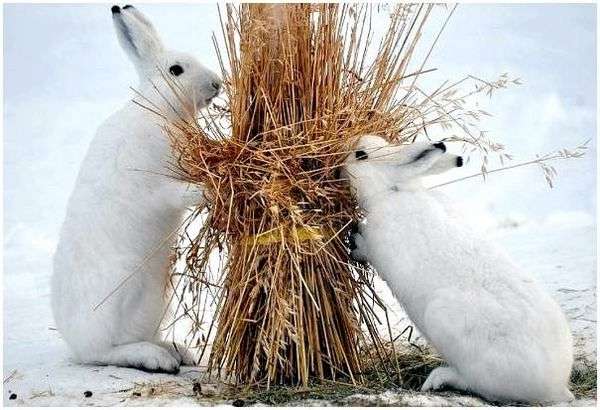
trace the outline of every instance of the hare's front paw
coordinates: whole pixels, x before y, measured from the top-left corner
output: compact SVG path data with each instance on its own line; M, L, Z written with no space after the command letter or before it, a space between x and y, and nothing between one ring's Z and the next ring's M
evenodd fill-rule
M351 258L358 262L368 262L367 250L368 251L365 239L360 233L356 233L350 236L350 240Z

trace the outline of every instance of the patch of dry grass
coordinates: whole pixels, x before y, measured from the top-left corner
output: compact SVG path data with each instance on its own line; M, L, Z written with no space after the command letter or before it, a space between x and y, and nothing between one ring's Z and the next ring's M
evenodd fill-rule
M365 363L361 375L361 383L357 384L347 377L340 377L335 381L311 377L305 386L293 386L281 384L274 384L268 389L257 389L247 386L221 385L218 392L211 392L210 396L217 400L226 400L231 401L240 406L244 405L261 404L277 406L308 399L335 401L356 394L374 395L392 389L418 390L430 371L444 362L432 351L426 347L418 347L406 345L395 353L390 349L384 363L380 362ZM400 376L392 369L396 368L396 359L401 370ZM385 369L390 369L389 373Z
M573 394L578 398L597 398L597 365L591 361L586 359L576 361L571 376L570 388Z

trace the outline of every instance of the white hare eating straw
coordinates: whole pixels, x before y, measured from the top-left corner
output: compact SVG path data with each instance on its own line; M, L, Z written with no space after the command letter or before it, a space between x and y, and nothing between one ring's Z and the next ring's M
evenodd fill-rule
M169 140L162 130L163 119L150 110L130 101L100 126L83 162L69 203L54 261L54 274L52 280L52 306L57 328L80 362L133 367L149 371L177 372L181 363L190 364L194 361L185 350L159 341L157 331L166 307L164 292L167 280L172 245L186 207L202 203L202 190L188 190L186 184L164 175L171 151ZM134 7L129 5L124 7L112 6L113 21L121 45L133 63L139 75L139 102L171 118L194 114L209 103L221 91L221 79L190 55L165 49L155 29L146 17Z
M438 192L425 190L422 180L426 175L437 174L462 165L462 158L447 152L445 144L425 142L402 146L389 145L382 137L368 135L360 138L354 150L345 161L344 171L367 220L353 237L355 259L369 262L386 282L410 318L448 364L433 370L421 388L426 391L446 387L475 392L490 400L546 403L568 401L574 398L568 387L573 358L571 334L565 317L558 305L531 276L518 267L497 247L468 228L457 215L457 211L449 209L450 202Z

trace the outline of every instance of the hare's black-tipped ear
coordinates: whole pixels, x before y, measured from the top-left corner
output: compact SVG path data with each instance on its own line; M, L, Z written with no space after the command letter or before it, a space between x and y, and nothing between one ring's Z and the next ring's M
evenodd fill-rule
M368 158L368 154L363 150L359 150L355 151L355 158L358 160L365 160Z
M135 65L139 72L144 72L147 68L155 66L157 57L163 52L164 48L155 30L148 20L138 11L133 6L126 8L122 8L117 12L113 12L113 20L119 41L121 45Z
M161 44L160 38L156 30L153 25L147 17L142 13L138 9L131 5L127 5L122 8L128 13L129 13L145 26L148 31L155 39L157 41Z

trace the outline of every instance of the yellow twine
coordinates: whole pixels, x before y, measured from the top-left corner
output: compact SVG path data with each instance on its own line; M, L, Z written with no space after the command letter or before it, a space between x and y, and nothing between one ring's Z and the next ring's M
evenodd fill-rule
M283 241L283 230L278 227L272 229L272 230L244 238L242 242L245 246L262 245L267 245ZM314 226L307 226L299 228L293 227L287 231L287 238L289 238L301 242L313 240L322 240L324 236L321 228Z

